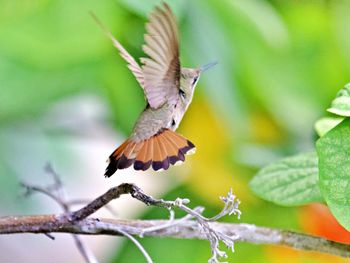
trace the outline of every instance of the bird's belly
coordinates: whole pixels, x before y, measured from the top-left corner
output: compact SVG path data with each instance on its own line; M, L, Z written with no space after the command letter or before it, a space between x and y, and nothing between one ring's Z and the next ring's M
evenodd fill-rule
M158 133L162 128L170 128L171 122L172 123L174 108L166 105L158 109L147 108L142 112L137 121L135 125L134 130L131 136L132 139L137 142L147 139Z

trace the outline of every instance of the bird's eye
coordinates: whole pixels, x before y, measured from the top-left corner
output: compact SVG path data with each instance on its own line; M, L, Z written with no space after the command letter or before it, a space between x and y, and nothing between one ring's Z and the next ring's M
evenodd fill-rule
M194 77L192 84L193 87L196 83L198 79L198 76Z
M179 88L179 92L180 96L182 96L185 100L186 95L184 91L180 89Z

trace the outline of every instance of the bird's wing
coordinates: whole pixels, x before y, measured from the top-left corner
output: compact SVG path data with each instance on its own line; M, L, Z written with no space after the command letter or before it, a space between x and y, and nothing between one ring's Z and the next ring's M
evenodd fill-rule
M163 7L156 7L155 11L150 16L150 20L146 27L147 33L145 36L145 44L143 47L144 52L150 57L148 58L141 58L144 81L144 91L149 104L153 108L158 108L166 102L173 103L175 104L178 99L179 88L180 84L180 70L179 51L178 34L177 27L174 15L167 3L163 3Z
M112 41L114 45L119 51L121 57L125 59L128 64L128 67L131 71L143 89L144 89L144 77L143 72L140 66L135 60L126 50L120 43L118 40L116 40L110 32L91 11L90 13L93 18L102 29L105 33Z

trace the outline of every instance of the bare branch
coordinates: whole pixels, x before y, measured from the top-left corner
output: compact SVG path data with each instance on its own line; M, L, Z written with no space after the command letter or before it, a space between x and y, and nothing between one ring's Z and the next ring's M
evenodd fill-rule
M133 236L139 236L143 233L145 237L164 237L184 239L206 239L206 235L201 230L197 222L191 220L183 221L175 226L153 231L144 231L145 229L166 224L169 220L120 220L87 218L75 223L68 220L66 215L55 215L23 216L16 217L14 216L0 218L0 234L29 233L65 233L91 235L122 235L120 230ZM238 235L236 242L245 242L257 244L267 244L280 245L306 251L312 251L350 258L350 247L349 245L327 240L323 238L290 231L261 227L250 224L238 224L228 223L208 222L212 228L228 236ZM174 223L181 220L174 220Z
M212 255L211 262L217 262L219 256L226 256L218 247L219 240L223 241L226 246L233 248L234 241L262 244L270 244L281 245L303 250L330 254L350 258L350 246L340 243L309 235L269 228L260 227L248 224L233 224L213 222L223 216L231 214L241 215L238 209L239 201L235 199L231 190L226 197L220 199L225 203L223 210L218 215L208 219L202 215L204 208L198 207L191 209L186 205L190 201L186 199L178 199L174 201L157 200L143 193L141 189L131 184L123 184L111 189L78 211L68 214L10 217L0 218L0 234L29 233L50 233L61 232L74 234L97 235L119 235L163 237L190 239L207 239L211 242ZM114 199L126 193L148 205L153 205L170 209L176 207L188 213L184 218L175 220L171 210L171 220L127 220L93 219L87 217Z

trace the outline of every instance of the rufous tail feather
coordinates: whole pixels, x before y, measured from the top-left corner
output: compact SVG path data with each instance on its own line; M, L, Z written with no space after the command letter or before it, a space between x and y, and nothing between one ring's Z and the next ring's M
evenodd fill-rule
M133 165L135 170L141 170L145 171L151 167L156 171L163 169L166 170L172 165L180 164L185 161L185 154L190 154L195 152L195 147L193 143L175 132L168 129L162 129L155 135L145 140L136 143L132 139L128 139L115 150L110 156L108 165L105 172L105 176L109 177L115 173L119 169L124 169Z

